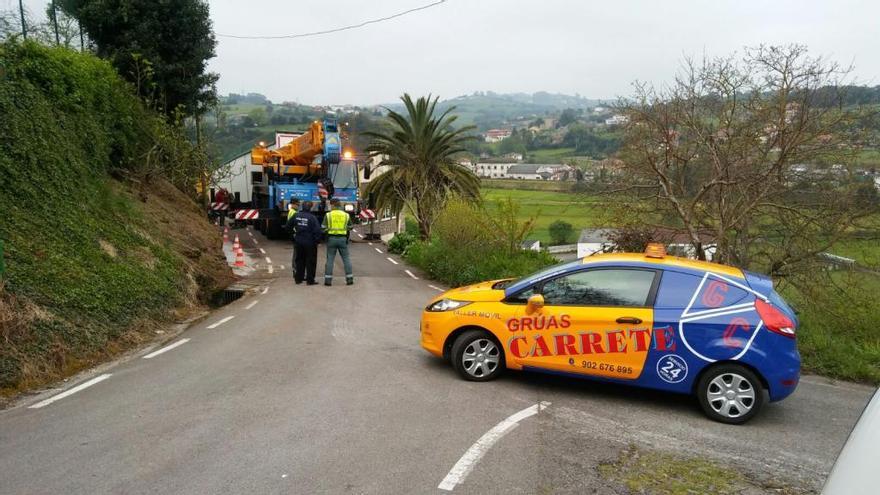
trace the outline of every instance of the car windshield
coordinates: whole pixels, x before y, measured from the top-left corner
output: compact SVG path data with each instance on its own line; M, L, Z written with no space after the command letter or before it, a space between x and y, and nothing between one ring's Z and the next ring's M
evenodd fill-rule
M333 182L335 188L340 189L357 188L357 171L356 162L351 160L342 160L339 164L330 166L330 176Z
M582 259L578 259L570 262L561 263L545 268L525 277L505 283L505 285L497 287L511 290L511 292L515 292L536 282L550 277L558 273L564 272L583 263Z

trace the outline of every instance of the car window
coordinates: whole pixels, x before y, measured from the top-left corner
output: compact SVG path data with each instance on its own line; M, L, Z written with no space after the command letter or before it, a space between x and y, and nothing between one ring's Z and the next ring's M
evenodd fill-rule
M507 298L505 302L512 303L519 303L523 304L527 303L529 298L534 294L538 293L535 286L533 286L514 295L508 298Z
M599 269L579 272L554 279L545 283L542 292L546 305L614 306L643 307L647 305L650 292L656 275L655 271L632 269Z

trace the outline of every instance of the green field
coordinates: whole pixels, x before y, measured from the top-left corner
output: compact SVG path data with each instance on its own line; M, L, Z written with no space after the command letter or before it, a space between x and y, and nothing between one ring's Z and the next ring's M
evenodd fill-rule
M573 182L557 181L531 180L509 179L489 179L483 178L481 181L484 190L489 189L517 190L524 191L537 191L560 192L570 193L574 184Z
M574 233L568 243L575 243L582 229L588 227L605 227L603 199L580 194L546 191L515 190L483 187L483 195L487 206L491 211L498 202L509 197L516 201L520 206L520 219L525 220L531 217L537 217L534 231L527 238L540 240L543 246L551 242L548 228L550 224L557 220L562 220L571 224L574 228Z
M540 149L529 151L528 154L529 159L537 163L561 163L565 158L569 158L575 156L575 148L557 148L555 149Z

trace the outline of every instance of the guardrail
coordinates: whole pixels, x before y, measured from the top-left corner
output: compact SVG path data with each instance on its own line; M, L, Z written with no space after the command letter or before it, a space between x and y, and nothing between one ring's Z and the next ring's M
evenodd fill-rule
M576 252L577 250L577 244L569 244L565 245L548 246L546 249L548 253L553 254Z

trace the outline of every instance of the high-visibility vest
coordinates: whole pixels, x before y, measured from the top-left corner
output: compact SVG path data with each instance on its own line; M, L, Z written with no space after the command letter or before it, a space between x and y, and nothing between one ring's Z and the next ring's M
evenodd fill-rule
M332 210L327 213L327 225L328 229L327 231L328 235L348 235L347 225L349 220L349 215L341 210Z
M294 208L290 208L288 211L287 218L287 220L290 220L297 212L298 211Z

